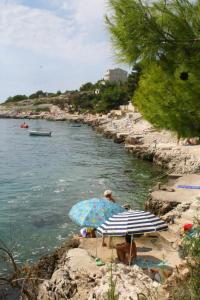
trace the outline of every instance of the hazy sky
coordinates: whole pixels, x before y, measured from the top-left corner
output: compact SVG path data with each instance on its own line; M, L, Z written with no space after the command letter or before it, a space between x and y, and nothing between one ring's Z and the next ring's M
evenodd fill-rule
M30 94L40 89L51 92L59 90L64 91L68 89L72 89L79 88L81 84L90 81L95 82L102 77L107 68L117 67L116 66L108 35L105 28L104 19L106 8L106 0L0 0L0 102L11 95L20 94Z

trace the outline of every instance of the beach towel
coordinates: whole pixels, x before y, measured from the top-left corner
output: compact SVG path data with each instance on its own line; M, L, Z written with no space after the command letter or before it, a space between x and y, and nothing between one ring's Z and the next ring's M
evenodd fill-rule
M156 262L153 258L151 260L150 258L146 259L145 259L141 257L137 257L135 261L134 260L134 264L138 265L139 267L143 269L158 268L167 268L168 266L167 262L165 261Z
M200 186L196 186L190 185L192 186L188 185L178 185L177 188L188 189L200 189Z

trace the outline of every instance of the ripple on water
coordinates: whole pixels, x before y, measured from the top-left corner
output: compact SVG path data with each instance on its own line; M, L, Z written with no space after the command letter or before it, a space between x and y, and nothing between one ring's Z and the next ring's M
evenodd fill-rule
M34 186L30 189L33 191L40 191L41 190L41 186Z
M59 179L59 182L64 183L62 182L66 182L66 180L64 179Z
M12 204L16 203L16 200L8 200L7 202L8 204Z
M66 238L67 237L63 237L60 235L55 238L60 241L64 241Z
M54 193L58 194L61 193L62 193L66 190L63 188L55 190L54 189Z
M65 223L61 225L60 228L65 229L67 228L69 224L67 223Z

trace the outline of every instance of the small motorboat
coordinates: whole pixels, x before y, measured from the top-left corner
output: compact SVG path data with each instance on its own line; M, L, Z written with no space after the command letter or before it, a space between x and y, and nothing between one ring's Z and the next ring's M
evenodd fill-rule
M52 132L50 131L45 131L31 130L33 131L29 131L29 135L32 136L46 136L51 137Z
M81 127L81 124L75 124L71 125L71 127L76 128Z

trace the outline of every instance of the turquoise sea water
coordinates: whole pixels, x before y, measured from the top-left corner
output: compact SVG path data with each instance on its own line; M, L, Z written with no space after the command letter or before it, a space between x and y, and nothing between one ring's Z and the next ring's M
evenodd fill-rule
M83 125L79 128L73 128L69 122L51 122L39 120L28 121L31 128L47 128L53 131L52 137L32 137L28 135L28 130L20 128L21 120L1 119L0 124L0 237L14 252L16 260L20 262L28 261L30 262L47 253L63 242L68 235L74 232L79 228L68 219L68 212L72 205L82 199L87 199L93 197L100 197L105 189L112 189L116 200L120 203L130 202L134 208L141 208L149 189L161 174L161 170L153 166L149 163L138 160L124 151L123 146L118 145L96 133L88 125Z

